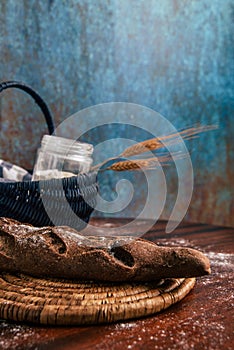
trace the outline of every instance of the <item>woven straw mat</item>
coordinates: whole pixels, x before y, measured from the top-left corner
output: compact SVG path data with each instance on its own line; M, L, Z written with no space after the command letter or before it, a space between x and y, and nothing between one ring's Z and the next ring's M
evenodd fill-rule
M47 325L77 325L106 323L137 318L154 314L165 309L184 298L188 294L195 284L195 278L168 279L155 282L145 283L98 283L73 281L53 279L44 279L36 278L20 274L18 275L12 275L8 273L2 273L0 276L0 318L7 320Z

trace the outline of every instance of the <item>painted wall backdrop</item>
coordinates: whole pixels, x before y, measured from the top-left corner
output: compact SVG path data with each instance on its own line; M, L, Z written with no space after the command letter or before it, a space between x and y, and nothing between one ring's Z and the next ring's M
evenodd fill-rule
M233 225L233 146L234 56L233 52L234 42L233 30L234 4L232 0L94 0L0 0L0 51L1 55L0 80L22 80L36 89L47 102L54 116L57 125L70 115L84 108L100 103L118 101L135 103L151 108L164 116L178 129L198 123L207 124L219 124L219 129L200 136L187 144L190 151L194 168L195 183L194 194L185 220L226 225ZM2 92L0 102L0 122L1 128L0 157L29 169L33 167L37 147L43 134L47 132L44 120L39 110L32 100L21 91L11 90ZM124 126L119 129L113 128L101 129L83 138L87 141L95 143L110 137L132 137ZM134 204L118 214L120 216L133 216L142 207L142 194L145 190L145 186L139 173L134 179L138 187ZM116 196L114 189L119 176L109 173L100 179L100 186L103 196L110 200ZM174 171L168 171L168 197L163 217L168 217L177 192L177 180ZM137 132L137 140L144 139L146 135ZM114 148L108 150L108 156L117 152ZM134 174L126 174L127 179L133 178ZM143 124L149 122L143 117Z

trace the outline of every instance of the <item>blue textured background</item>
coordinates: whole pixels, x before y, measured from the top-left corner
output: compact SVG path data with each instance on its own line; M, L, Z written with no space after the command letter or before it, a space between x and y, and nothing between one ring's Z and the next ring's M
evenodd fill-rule
M15 79L24 81L36 89L46 100L55 118L57 124L73 113L86 107L105 102L118 101L137 103L151 108L159 112L167 118L179 129L199 122L206 124L219 124L219 129L190 142L188 146L192 154L195 176L195 191L186 220L229 225L233 225L233 122L234 79L233 34L234 5L232 0L160 0L105 0L71 0L67 1L51 0L1 0L0 5L0 24L1 28L0 47L1 58L0 81ZM5 91L1 97L1 126L0 157L28 168L32 167L36 150L40 142L41 135L46 132L44 121L38 109L24 93L17 91ZM170 211L170 205L176 193L176 180L173 172L169 177L169 199L164 216ZM120 215L131 216L141 207L141 182L134 208L130 207ZM101 185L105 192L114 187L116 179L113 174L103 177ZM115 137L118 132L114 129L108 129L106 137Z

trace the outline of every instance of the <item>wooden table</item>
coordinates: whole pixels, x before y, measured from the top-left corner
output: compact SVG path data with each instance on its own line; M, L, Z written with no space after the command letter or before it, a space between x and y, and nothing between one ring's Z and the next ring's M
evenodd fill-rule
M145 236L145 238L167 245L174 245L187 246L199 249L207 255L211 262L212 274L198 279L195 287L184 300L159 314L150 317L107 325L83 327L42 327L9 323L5 321L0 321L0 349L68 350L97 349L119 350L134 349L179 349L186 350L195 349L230 350L234 349L233 322L233 271L234 261L233 256L234 244L234 229L224 228L207 225L182 223L172 234L165 234L165 223L161 222L156 224ZM114 220L92 219L92 223L97 226L117 226L123 224L123 220Z

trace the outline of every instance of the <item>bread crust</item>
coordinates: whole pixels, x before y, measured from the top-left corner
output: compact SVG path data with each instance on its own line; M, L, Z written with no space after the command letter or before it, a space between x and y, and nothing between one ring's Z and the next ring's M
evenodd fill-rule
M22 273L37 277L50 277L83 280L118 282L130 281L145 282L169 278L187 278L210 274L210 266L208 258L202 253L194 249L182 247L164 247L143 239L122 238L122 237L111 238L86 237L70 227L45 227L39 228L26 224L22 224L14 220L6 218L0 218L0 272Z

